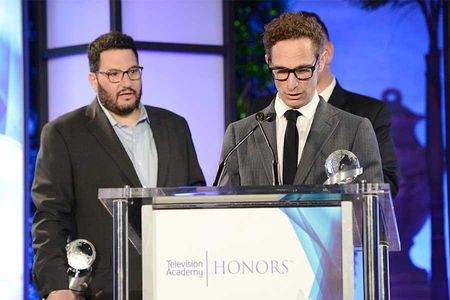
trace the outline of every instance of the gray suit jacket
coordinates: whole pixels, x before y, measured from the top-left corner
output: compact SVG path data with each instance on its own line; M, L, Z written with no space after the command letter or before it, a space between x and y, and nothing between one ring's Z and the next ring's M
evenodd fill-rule
M328 103L338 108L356 115L367 118L371 122L378 140L379 149L382 160L383 168L383 175L385 182L390 184L391 193L394 198L397 193L399 188L399 180L397 172L398 168L398 164L392 139L391 132L391 117L386 103L367 96L354 93L343 89L337 81L336 84L328 101ZM248 103L248 107L247 116L266 108L276 96L275 94L257 99Z
M371 124L367 119L348 113L333 106L320 99L308 137L300 161L294 181L294 185L313 184L323 184L327 178L324 165L326 159L333 151L342 149L351 151L357 156L365 172L358 179L376 183L383 182L383 176L380 156L376 137ZM234 154L230 156L220 185L272 185L272 155L265 142L261 132L257 129L254 134L244 143L240 146ZM244 136L257 124L254 114L242 120L229 124L225 134L222 151L222 158ZM276 154L276 122L264 122L263 126L270 142ZM264 113L275 112L273 100L270 105L263 110Z
M32 228L33 246L35 253L33 272L33 278L40 296L43 297L51 291L68 288L67 265L65 247L67 238L83 238L92 242L96 248L97 254L90 292L93 299L112 299L112 218L97 198L98 188L117 188L126 185L141 188L141 184L127 153L96 99L90 105L67 114L47 124L42 131L41 144L36 163L35 175L32 190L32 197L37 209L34 218ZM184 118L164 109L146 106L158 154L158 168L157 183L158 187L170 187L192 185L204 185L205 181L197 159L189 128ZM131 299L140 299L141 281L141 257L130 243L130 292L137 292ZM130 216L134 217L131 209Z

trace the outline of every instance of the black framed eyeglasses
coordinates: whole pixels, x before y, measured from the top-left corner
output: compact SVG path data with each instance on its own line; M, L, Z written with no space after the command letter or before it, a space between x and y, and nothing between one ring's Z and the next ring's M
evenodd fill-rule
M109 70L105 72L99 71L97 73L107 76L110 82L113 83L118 83L123 80L124 75L127 74L130 80L137 80L141 79L141 76L143 68L142 66L134 66L136 67L132 67L126 71L124 71L113 69Z
M307 66L303 66L293 69L278 67L273 68L269 66L269 69L273 78L278 81L286 81L289 77L290 73L293 73L295 77L299 80L307 80L311 78L316 68L317 60L318 62L319 55L316 55L313 65Z

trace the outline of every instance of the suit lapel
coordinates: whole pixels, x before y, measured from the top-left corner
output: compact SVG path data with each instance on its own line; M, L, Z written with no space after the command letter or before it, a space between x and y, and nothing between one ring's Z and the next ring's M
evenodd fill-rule
M346 104L346 100L344 91L338 82L336 80L336 84L328 101L328 103L334 106L335 107L342 109L344 108Z
M158 165L157 186L166 186L168 173L168 169L170 164L169 158L170 156L169 133L168 128L159 115L155 110L150 107L146 106L147 113L149 118L151 130L154 138L157 151L158 161Z
M333 111L329 109L329 105L322 99L320 99L306 143L304 147L294 182L296 184L304 184L306 178L315 164L315 162L320 155L322 149L332 134L339 122L339 120L334 117ZM325 166L318 166L321 167Z
M131 161L127 153L106 116L102 110L96 99L95 99L86 110L86 115L91 119L87 124L88 129L98 141L98 142L110 156L112 160L125 175L133 187L140 187L142 186Z

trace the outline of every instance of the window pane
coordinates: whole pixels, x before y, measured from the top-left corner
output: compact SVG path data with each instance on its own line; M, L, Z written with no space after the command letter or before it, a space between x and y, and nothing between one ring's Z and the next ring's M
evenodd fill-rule
M62 1L56 0L52 1L47 1L47 44L48 48L63 47L89 43L101 34L109 32L109 0L66 0Z
M222 0L152 0L146 1L132 0L122 1L122 11L123 31L139 41L167 42L220 45L223 45L222 22Z
M87 55L85 54L70 56L49 60L48 65L48 104L49 120L52 120L59 116L82 106L88 105L95 97L95 93L89 84L88 77L89 69Z

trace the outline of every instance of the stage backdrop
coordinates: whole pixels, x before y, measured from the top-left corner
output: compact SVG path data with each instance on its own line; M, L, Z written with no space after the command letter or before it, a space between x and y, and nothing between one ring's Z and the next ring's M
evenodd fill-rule
M403 178L400 193L395 201L404 250L399 257L393 258L393 293L411 292L421 299L429 292L430 259L431 253L428 187L426 181L427 167L425 155L425 108L426 102L425 77L426 71L425 56L428 50L428 35L423 14L417 7L396 8L384 7L371 12L365 11L353 4L359 1L286 1L288 10L306 10L318 13L328 26L335 49L333 71L344 88L388 101L392 111L394 141L399 155L400 169ZM223 55L180 54L161 52L140 51L141 61L144 68L143 102L168 108L187 118L190 125L202 167L210 185L216 168L224 127L223 88ZM196 43L222 45L222 1L193 0L177 1L131 1L122 2L123 31L132 35L138 40L183 43ZM66 1L48 0L47 5L48 49L88 43L100 34L109 31L109 0L90 1L86 0ZM88 103L95 97L87 81L88 66L85 54L49 59L49 119ZM23 124L17 118L22 118L21 99L13 95L14 101L6 101L7 97L0 100L0 135L5 136L17 155L21 155L22 133L17 126L7 126L3 124ZM9 46L3 55L3 38L0 39L0 97L7 86L7 95L20 94L20 88L15 90L10 84L21 84L21 78L9 79L5 85L3 79L22 70L20 61L15 62L16 69L8 63L15 47ZM13 1L0 0L0 32L12 30L14 34L6 34L17 38L21 36L20 15L12 13L18 4ZM16 226L12 227L20 233L22 229L22 217L13 217ZM23 198L8 198L8 204L21 205ZM22 170L21 160L7 171ZM15 207L7 213L11 217L16 208L19 215L23 209ZM17 175L19 179L13 182L22 184L22 176ZM12 284L5 284L17 292L21 288L13 288ZM9 177L1 180L7 184L11 176L8 172ZM17 270L21 269L21 262L15 263ZM16 109L15 116L9 113ZM6 128L16 128L10 132Z
M0 269L4 270L0 274L0 298L8 300L23 299L24 244L24 131L23 68L22 31L22 10L20 1L0 0L0 221L0 236L1 240L0 255Z

